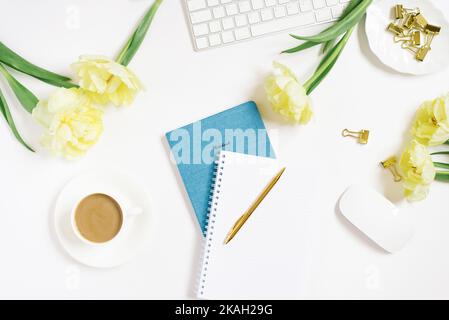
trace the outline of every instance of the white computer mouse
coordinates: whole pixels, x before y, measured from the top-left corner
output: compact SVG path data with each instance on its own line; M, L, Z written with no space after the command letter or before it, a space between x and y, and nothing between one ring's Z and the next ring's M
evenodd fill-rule
M350 222L381 247L388 252L394 253L402 249L410 239L414 233L409 216L402 214L396 206L383 196L374 190L368 187L356 185L348 188L340 199L339 206L341 212Z

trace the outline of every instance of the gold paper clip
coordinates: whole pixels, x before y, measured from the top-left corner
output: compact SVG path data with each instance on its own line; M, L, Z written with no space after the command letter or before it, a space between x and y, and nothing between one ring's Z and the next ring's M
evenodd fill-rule
M342 136L345 137L353 137L358 139L358 143L363 144L367 144L369 139L370 131L368 130L362 130L358 132L347 130L349 129L344 129L342 133Z
M390 23L390 24L387 29L389 31L393 33L398 36L403 34L405 31L405 29L401 26L394 23Z
M381 164L384 169L388 169L392 174L395 182L399 182L402 180L402 176L399 173L396 166L397 162L397 161L396 157L393 156L382 162L381 163Z

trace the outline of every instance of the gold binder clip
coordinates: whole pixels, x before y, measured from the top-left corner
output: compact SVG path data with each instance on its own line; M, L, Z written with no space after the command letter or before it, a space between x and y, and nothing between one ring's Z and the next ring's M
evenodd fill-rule
M342 136L345 137L353 137L358 139L358 143L363 144L367 144L369 139L370 131L368 130L362 130L358 132L347 130L349 129L344 129L342 133Z
M441 30L441 27L431 25L427 25L426 27L426 31L427 37L425 45L420 48L417 52L416 55L416 59L420 61L424 61L427 55L431 49L431 45L435 36L438 35Z
M427 55L431 49L430 47L425 46L421 48L416 52L416 59L419 61L423 62L425 59Z
M398 36L403 34L405 31L405 29L401 26L394 23L390 23L390 24L387 29L389 31L393 33Z
M395 20L396 19L403 19L404 17L404 8L402 4L399 4L394 7Z
M440 33L441 29L441 27L434 26L430 25L429 24L427 29L426 27L426 31L427 37L426 42L424 46L429 48L429 50L431 49L431 45L435 36L436 36Z
M413 46L420 46L421 44L421 32L417 30L415 30L406 35L397 35L394 37L394 41L397 43L398 42L408 42ZM403 48L405 48L404 45Z
M424 31L426 28L428 24L427 20L424 17L421 13L418 13L415 17L414 15L413 24L414 26L419 29Z
M426 33L431 33L435 35L438 35L440 32L441 31L441 27L440 26L430 25L432 24L427 24L425 28Z
M396 166L397 162L397 161L396 157L393 156L382 162L381 163L381 164L384 169L388 169L392 174L395 182L399 182L402 180L402 176L400 175Z
M414 23L415 17L415 15L411 14L407 14L403 22L403 26L407 29L411 29Z
M403 13L416 16L416 15L420 14L420 9L417 7L416 7L412 9L408 8L403 8Z
M406 42L402 43L401 47L404 49L406 49L410 51L416 55L418 52L420 48L417 47L412 45L410 42Z

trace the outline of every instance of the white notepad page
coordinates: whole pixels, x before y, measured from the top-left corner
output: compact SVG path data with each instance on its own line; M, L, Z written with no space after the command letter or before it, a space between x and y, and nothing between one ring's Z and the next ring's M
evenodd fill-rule
M207 299L284 299L301 298L304 293L305 285L307 251L306 244L307 214L301 212L301 204L285 190L289 179L289 169L287 168L283 175L231 242L225 245L224 240L237 219L246 211L282 167L276 160L223 151L217 160L216 177L211 200L209 223L206 238L199 285L197 297Z

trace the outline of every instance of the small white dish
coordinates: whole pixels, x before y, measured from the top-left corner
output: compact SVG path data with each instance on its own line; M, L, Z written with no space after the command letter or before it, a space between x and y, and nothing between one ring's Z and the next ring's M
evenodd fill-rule
M153 224L150 199L145 189L134 179L126 174L111 170L102 170L83 174L73 179L63 188L56 202L54 216L55 231L62 246L72 258L87 266L101 268L112 268L125 263L131 259L149 243L151 239ZM114 195L120 195L122 201L143 209L141 213L128 219L127 226L120 235L109 242L97 246L93 246L83 241L76 235L72 225L72 212L77 203L88 194L103 193Z
M401 73L416 75L420 75L429 74L441 71L449 65L449 24L443 13L428 0L377 0L368 8L365 27L369 45L374 54L379 58L381 62L393 69ZM387 27L393 20L393 7L397 4L403 4L405 8L414 8L419 7L424 17L428 20L430 24L437 25L442 27L441 33L436 37L432 43L432 48L424 62L418 62L410 51L401 48L401 44L393 42L393 34L387 31Z
M393 253L400 251L407 243L411 238L414 232L410 221L410 217L403 213L392 203L383 196L371 188L363 186L352 186L346 190L339 202L340 213L350 222L367 236L381 247L388 252Z

